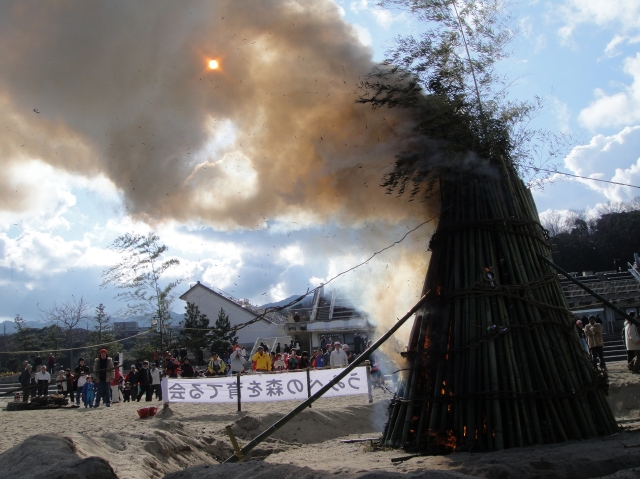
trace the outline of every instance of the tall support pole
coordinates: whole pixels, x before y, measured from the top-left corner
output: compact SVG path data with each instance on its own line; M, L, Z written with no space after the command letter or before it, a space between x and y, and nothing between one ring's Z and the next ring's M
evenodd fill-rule
M318 399L352 371L359 365L365 361L369 354L377 349L388 339L423 305L427 298L428 292L401 318L396 322L394 326L390 329L348 366L341 371L336 377L285 416L271 426L243 447L241 453L245 455L268 437L285 425L294 417ZM223 462L225 463L236 462L239 457L235 453Z

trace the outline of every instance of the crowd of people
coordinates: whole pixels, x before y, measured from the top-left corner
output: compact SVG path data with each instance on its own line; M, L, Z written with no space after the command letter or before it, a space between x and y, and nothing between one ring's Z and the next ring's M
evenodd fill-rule
M592 315L588 317L588 323L585 318L575 320L575 324L583 347L592 360L594 367L598 365L605 371L606 366L603 354L603 348L604 346L602 321Z
M599 317L591 315L588 319L583 317L582 319L576 318L575 323L583 347L586 353L591 357L594 367L599 366L601 369L606 370L606 366L604 358L604 348L603 329L602 322ZM640 373L640 329L625 318L624 326L622 330L622 338L624 342L627 353L627 367L633 373ZM631 318L636 319L636 312L632 311L628 313Z
M195 365L189 359L186 348L176 348L173 352L156 350L151 361L145 360L132 364L126 374L121 373L121 365L110 357L106 349L101 349L91 368L80 357L74 370L62 368L52 382L53 373L41 362L34 368L25 360L19 380L22 388L22 402L29 402L30 396L49 396L51 387L55 387L57 393L70 398L71 404L77 407L96 408L103 404L108 407L117 402L141 401L144 396L145 401L162 400L161 378L165 376L172 378L203 378L238 374L291 371L296 370L344 367L354 361L359 354L350 351L349 345L338 342L331 343L323 335L320 348L312 350L311 354L307 351L299 352L299 345L293 342L282 347L279 342L272 351L262 342L251 358L247 358L247 351L241 346L236 344L220 355L213 350L208 361L204 361L204 348L195 351ZM376 356L372 354L369 358L372 368L372 375L376 381L380 375ZM363 342L358 352L371 344ZM33 364L38 363L39 354Z

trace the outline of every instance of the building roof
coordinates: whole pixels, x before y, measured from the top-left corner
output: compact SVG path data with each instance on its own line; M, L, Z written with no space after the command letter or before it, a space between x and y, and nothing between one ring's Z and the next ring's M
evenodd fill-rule
M208 292L215 295L232 304L245 310L249 313L258 316L265 313L265 309L253 304L248 300L244 299L238 299L218 288L207 286L198 281L193 286L179 297L181 299L185 301L188 294L197 288L202 288ZM280 326L286 323L287 321L286 317L276 312L269 312L260 318L266 322Z

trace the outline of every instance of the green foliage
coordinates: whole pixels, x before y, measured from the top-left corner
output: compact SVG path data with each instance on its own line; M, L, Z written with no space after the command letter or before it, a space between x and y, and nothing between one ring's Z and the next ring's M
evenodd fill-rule
M127 355L129 359L136 361L141 360L139 361L147 360L151 363L156 348L153 343L146 335L136 339L135 345Z
M212 333L209 348L212 352L216 352L220 354L238 341L238 337L235 335L235 331L230 331L231 326L228 314L227 315L222 307L220 310L214 326L214 330Z
M212 339L212 333L209 329L209 320L207 316L199 311L199 309L195 304L187 302L185 308L184 319L182 323L183 328L180 332L180 342L189 350L195 354L201 347L206 348Z
M167 283L163 281L163 275L169 270L179 265L179 260L174 258L167 259L165 254L168 250L167 246L160 243L160 239L155 233L151 232L146 236L127 233L119 237L110 245L111 249L122 255L122 261L111 267L104 270L102 274L103 278L102 287L111 284L121 291L116 298L124 302L125 306L119 314L130 316L146 316L152 320L152 326L158 334L160 350L165 347L166 328L170 325L171 317L169 312L171 304L175 298L175 288L186 279L180 279Z
M517 32L511 26L512 20L501 0L386 0L381 4L406 10L426 25L426 31L417 38L411 35L397 38L394 46L387 54L387 59L375 68L360 85L363 94L358 101L378 108L406 108L413 117L416 129L407 150L397 154L394 170L382 179L388 193L404 194L408 188L411 199L419 194L429 195L440 180L468 169L487 173L504 161L509 162L522 173L534 164L544 146L545 162L563 153L564 137L543 131L529 129L529 121L543 105L538 97L531 102L518 102L507 99L508 83L505 77L496 73L496 64L508 56L506 48Z

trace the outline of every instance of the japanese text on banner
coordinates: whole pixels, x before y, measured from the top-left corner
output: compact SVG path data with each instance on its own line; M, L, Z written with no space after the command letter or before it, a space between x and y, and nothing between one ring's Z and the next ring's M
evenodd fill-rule
M263 402L283 400L303 400L309 397L306 370L288 373L272 374L250 374L241 376L239 385L241 397L241 402ZM235 403L238 399L238 383L235 375L230 377L190 379L176 379L166 378L162 380L163 396L169 402L214 403ZM361 367L354 370L324 394L324 398L368 393L366 367ZM310 378L311 394L316 392L340 373L341 369L310 370Z

